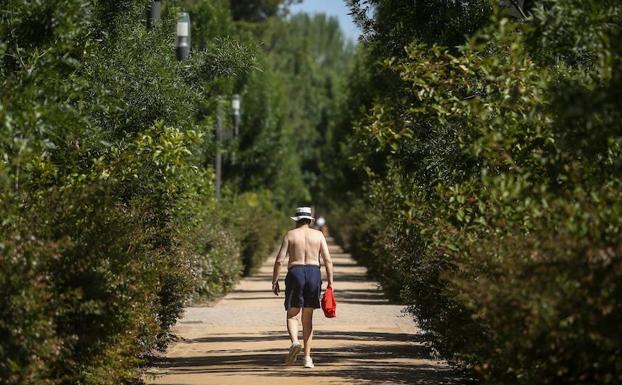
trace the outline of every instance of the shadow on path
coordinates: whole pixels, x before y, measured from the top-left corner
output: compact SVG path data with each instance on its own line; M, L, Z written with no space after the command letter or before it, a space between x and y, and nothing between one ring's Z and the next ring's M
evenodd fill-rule
M313 353L315 362L319 365L313 371L313 376L337 377L352 380L358 383L429 384L464 384L471 383L467 378L458 376L454 369L441 368L433 364L429 348L423 344L422 336L403 333L350 332L341 331L318 331L314 340L330 339L336 342L344 342L343 347L325 348L314 348ZM288 367L283 364L287 349L230 349L210 350L208 355L188 357L162 358L155 366L166 368L169 374L216 374L223 375L244 373L248 375L265 375L281 377L296 377L302 375L300 365ZM185 343L282 341L287 336L283 332L267 332L260 336L237 334L193 339ZM412 358L422 361L413 365Z
M373 341L392 342L408 342L424 343L425 341L421 335L417 335L405 333L360 332L358 331L336 331L316 330L314 333L314 340L317 341L327 339L343 341L357 341L368 342ZM282 341L287 341L289 337L285 331L281 332L263 332L260 336L255 333L249 333L248 335L240 333L226 334L220 334L216 336L202 337L183 341L187 343L230 342L259 342ZM422 359L428 357L418 357Z
M341 316L322 323L315 331L312 355L316 364L314 369L302 368L300 357L295 366L285 366L284 362L290 340L283 324L276 325L275 316L280 313L283 297L277 300L267 288L272 277L272 262L267 260L251 277L246 277L224 299L209 309L194 307L187 308L186 318L179 321L182 338L165 356L156 359L152 384L167 385L207 384L254 385L380 384L461 385L475 383L455 369L431 356L430 348L410 316L404 316L402 305L393 303L387 298L377 283L367 276L367 271L339 248L329 244L335 265L336 298Z

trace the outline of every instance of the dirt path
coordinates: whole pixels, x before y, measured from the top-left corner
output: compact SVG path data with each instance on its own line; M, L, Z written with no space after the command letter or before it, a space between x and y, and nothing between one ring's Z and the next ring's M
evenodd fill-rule
M301 367L301 356L295 366L284 366L284 359L290 343L285 328L285 314L283 306L283 293L277 298L270 291L272 258L264 263L258 273L241 281L236 289L212 307L190 307L174 329L183 340L170 347L165 358L145 378L148 384L184 385L197 384L241 384L245 385L314 384L458 384L463 382L445 363L429 358L429 350L421 343L417 328L409 316L401 313L402 306L389 304L375 282L367 280L365 268L357 265L351 257L331 242L330 247L335 266L335 286L337 302L337 318L326 319L320 309L315 314L315 334L312 353L316 366L313 370ZM281 284L284 289L282 272Z

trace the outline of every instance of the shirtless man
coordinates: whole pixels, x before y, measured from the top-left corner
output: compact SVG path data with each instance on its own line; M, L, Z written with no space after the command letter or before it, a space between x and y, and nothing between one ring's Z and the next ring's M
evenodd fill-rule
M304 348L303 366L307 368L314 368L310 354L313 331L313 311L320 307L321 284L320 257L323 259L328 280L328 287L333 287L333 266L326 240L322 232L310 228L309 226L314 219L311 215L311 207L298 207L294 217L290 217L296 222L296 227L288 232L285 236L275 261L272 282L272 289L275 295L279 294L280 290L278 279L282 263L288 255L288 272L285 278L285 308L287 312L287 327L292 344L286 361L286 365L292 365L301 349L301 345L298 340L298 316L302 309L302 317Z

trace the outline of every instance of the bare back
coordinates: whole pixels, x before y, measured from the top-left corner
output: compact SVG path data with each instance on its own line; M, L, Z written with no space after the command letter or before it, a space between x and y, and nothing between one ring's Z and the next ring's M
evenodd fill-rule
M297 265L320 265L320 257L329 258L328 249L325 238L322 232L305 226L288 231L286 235L281 249L276 260L282 263L286 256L289 255L288 268Z

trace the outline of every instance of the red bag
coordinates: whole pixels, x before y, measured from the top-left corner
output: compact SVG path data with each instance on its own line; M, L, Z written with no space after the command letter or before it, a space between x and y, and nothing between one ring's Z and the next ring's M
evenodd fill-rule
M328 318L332 318L336 317L336 301L334 296L333 287L327 287L321 300L321 306L323 310L326 317Z

